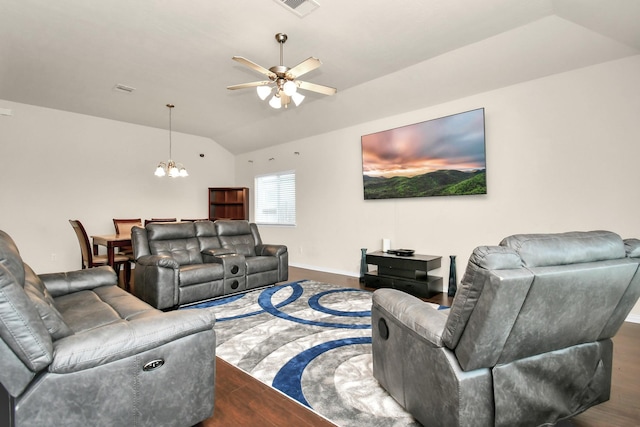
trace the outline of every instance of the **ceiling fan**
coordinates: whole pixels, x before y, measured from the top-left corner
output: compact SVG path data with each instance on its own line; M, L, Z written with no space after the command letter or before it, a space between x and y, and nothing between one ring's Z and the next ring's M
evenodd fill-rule
M256 87L259 97L264 101L275 90L274 95L269 102L269 105L274 108L287 107L292 100L297 107L305 97L296 90L302 89L326 95L332 95L336 93L337 89L330 87L298 80L297 78L317 68L321 65L321 61L314 57L310 57L292 68L283 65L283 46L287 39L287 35L282 33L275 34L276 41L280 44L280 64L267 69L241 56L234 56L232 59L266 76L269 80L258 81L230 86L226 89L233 90Z

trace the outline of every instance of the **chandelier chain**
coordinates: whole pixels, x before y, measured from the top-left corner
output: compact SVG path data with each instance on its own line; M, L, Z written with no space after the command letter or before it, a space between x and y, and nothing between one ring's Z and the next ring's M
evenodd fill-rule
M169 123L169 159L172 159L172 110L175 106L172 104L168 104L166 105L169 109L169 114L170 118Z

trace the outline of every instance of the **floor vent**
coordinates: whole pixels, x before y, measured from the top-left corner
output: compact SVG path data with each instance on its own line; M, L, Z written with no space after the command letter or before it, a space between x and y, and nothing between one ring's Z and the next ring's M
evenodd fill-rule
M288 10L300 17L304 17L306 16L315 10L320 6L318 2L314 0L273 0L280 4Z

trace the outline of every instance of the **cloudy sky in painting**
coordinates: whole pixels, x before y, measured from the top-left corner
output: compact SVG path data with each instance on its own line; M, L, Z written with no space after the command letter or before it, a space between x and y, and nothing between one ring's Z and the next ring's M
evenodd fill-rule
M484 169L486 164L484 132L484 109L471 111L368 135L362 137L363 175L388 177L397 176L415 176L439 170L447 169L468 171L480 169Z

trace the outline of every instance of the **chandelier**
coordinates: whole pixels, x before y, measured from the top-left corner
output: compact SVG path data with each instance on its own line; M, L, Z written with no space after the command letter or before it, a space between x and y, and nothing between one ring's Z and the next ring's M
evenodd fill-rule
M171 112L174 107L173 103L165 105L169 108L169 159L167 162L161 161L156 168L155 175L159 177L162 177L167 175L172 178L179 177L187 177L188 173L184 166L180 163L176 163L175 161L171 159L172 155L172 141L171 116Z

